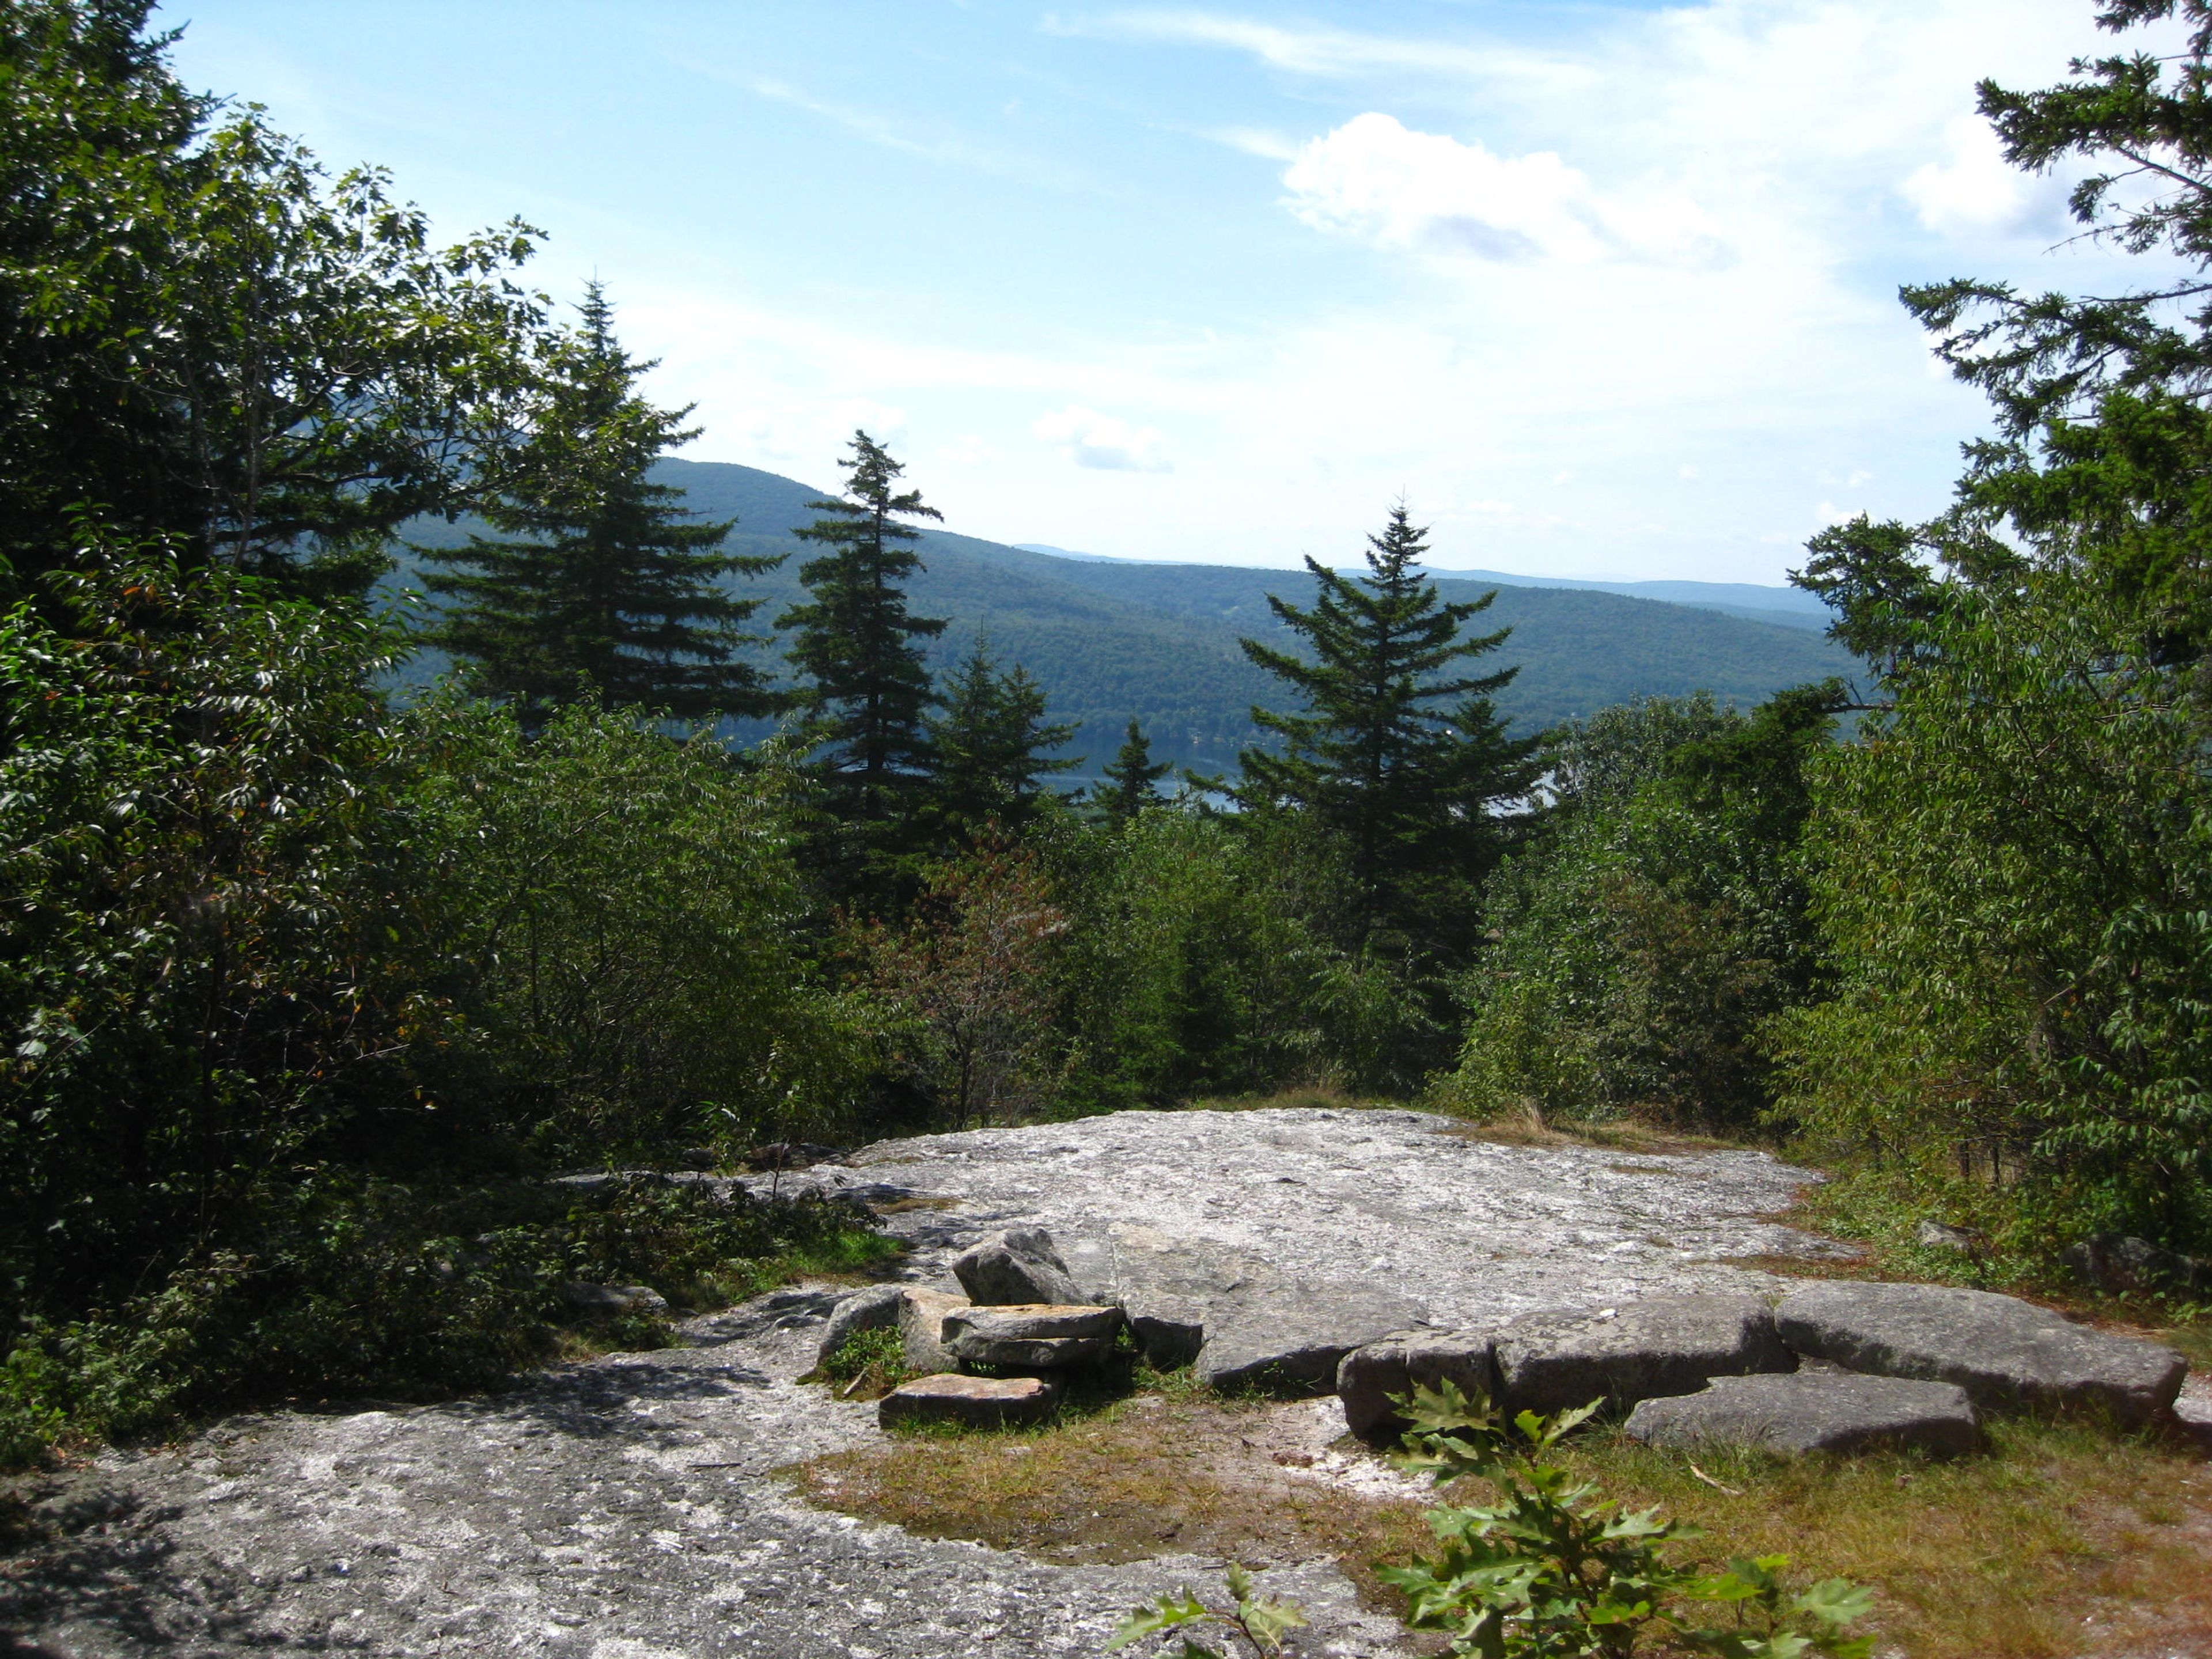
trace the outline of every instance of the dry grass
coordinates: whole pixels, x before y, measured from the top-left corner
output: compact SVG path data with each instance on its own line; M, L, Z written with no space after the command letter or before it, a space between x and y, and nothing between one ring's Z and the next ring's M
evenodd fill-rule
M1217 1401L1185 1390L1181 1396L1140 1395L1089 1417L1038 1430L908 1437L818 1459L787 1472L811 1502L933 1537L967 1539L1063 1564L1122 1562L1172 1554L1194 1554L1257 1567L1328 1556L1340 1559L1374 1605L1395 1610L1398 1602L1371 1577L1374 1561L1403 1559L1431 1540L1418 1503L1367 1500L1288 1473L1307 1454L1276 1446L1269 1426L1285 1407Z
M2212 1651L2212 1473L2195 1450L2080 1426L1997 1423L1990 1455L1940 1465L1906 1456L1787 1462L1750 1454L1699 1455L1697 1468L1740 1496L1699 1480L1681 1455L1636 1446L1608 1431L1570 1443L1569 1462L1632 1507L1653 1506L1705 1529L1700 1559L1786 1551L1808 1577L1846 1576L1876 1589L1879 1648L1918 1659L2039 1659ZM1187 1553L1258 1565L1328 1557L1340 1562L1373 1607L1399 1610L1371 1568L1425 1553L1431 1540L1417 1501L1371 1497L1300 1478L1291 1466L1310 1462L1291 1424L1311 1424L1312 1407L1224 1403L1186 1389L1109 1403L1091 1415L1037 1430L896 1440L822 1459L787 1472L812 1502L932 1536L970 1539L1060 1563L1107 1562Z
M1994 1422L1990 1455L1941 1464L1899 1455L1786 1462L1749 1453L1698 1455L1697 1468L1742 1495L1735 1497L1697 1479L1687 1459L1601 1434L1571 1448L1569 1461L1633 1507L1655 1505L1709 1532L1698 1553L1716 1562L1734 1554L1785 1551L1809 1577L1844 1576L1873 1586L1879 1595L1874 1633L1914 1659L2045 1659L2118 1653L2154 1636L2162 1652L2201 1651L2212 1638L2212 1475L2197 1452L2142 1439L2119 1440L2093 1427Z
M1681 1132L1629 1118L1601 1122L1576 1122L1564 1127L1550 1122L1532 1109L1523 1115L1468 1120L1453 1124L1444 1132L1462 1139L1517 1146L1594 1148L1651 1156L1680 1155L1742 1149L1744 1143Z

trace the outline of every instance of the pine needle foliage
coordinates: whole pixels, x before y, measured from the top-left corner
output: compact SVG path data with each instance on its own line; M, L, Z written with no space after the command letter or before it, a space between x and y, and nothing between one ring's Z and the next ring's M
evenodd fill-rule
M1301 809L1344 840L1359 934L1426 907L1420 894L1437 879L1474 883L1488 871L1505 842L1497 809L1525 795L1535 780L1535 739L1510 739L1491 700L1518 672L1510 666L1485 675L1451 677L1453 665L1496 651L1510 630L1466 635L1465 626L1493 602L1494 592L1472 602L1444 603L1419 562L1428 544L1402 501L1393 507L1382 534L1369 538L1366 575L1353 579L1306 559L1318 591L1310 610L1270 597L1275 616L1306 644L1303 656L1249 639L1241 642L1249 660L1282 678L1307 704L1303 714L1253 709L1255 723L1284 739L1281 753L1245 750L1238 795L1248 809Z
M945 685L943 714L927 720L933 774L927 810L935 829L960 845L967 843L994 822L1008 829L1017 829L1031 817L1042 791L1042 779L1073 766L1073 760L1047 758L1073 735L1073 725L1047 722L1044 690L1019 663L1002 672L990 656L987 641L981 638Z
M777 617L775 627L793 633L788 658L807 681L800 695L833 811L848 823L882 827L907 813L933 769L925 716L936 700L919 641L940 635L946 622L909 614L902 584L922 566L911 547L920 532L902 520L942 518L915 490L896 489L904 468L863 430L855 430L849 459L838 463L848 476L844 496L809 504L823 516L793 533L829 550L800 568L810 598Z
M1126 824L1157 799L1157 784L1174 769L1170 763L1152 761L1150 744L1139 720L1133 716L1128 721L1125 740L1103 774L1109 787L1099 795L1110 822Z
M732 574L754 575L780 564L781 557L740 556L719 550L732 524L695 521L681 507L682 491L647 481L647 471L659 456L696 434L682 425L690 409L659 410L635 392L636 380L655 365L631 360L614 336L612 307L599 283L588 285L579 329L553 346L535 429L503 494L484 514L506 540L475 536L460 550L416 550L440 568L425 578L429 589L454 601L428 638L466 662L477 689L514 702L527 725L541 725L551 708L593 694L611 705L643 707L686 721L772 713L779 702L756 666L733 658L738 647L753 641L738 630L762 601L733 597L722 584Z

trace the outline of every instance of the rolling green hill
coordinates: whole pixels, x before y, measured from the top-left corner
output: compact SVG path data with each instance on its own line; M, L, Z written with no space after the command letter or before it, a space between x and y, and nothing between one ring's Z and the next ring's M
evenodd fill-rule
M1255 702L1281 707L1279 684L1243 660L1238 636L1282 637L1265 600L1271 591L1305 603L1312 584L1301 571L1063 558L938 531L926 531L921 548L926 568L909 590L916 613L951 619L931 653L940 665L967 652L980 629L1000 659L1024 663L1048 690L1054 715L1079 727L1071 751L1089 757L1076 775L1087 775L1110 755L1130 714L1143 720L1158 755L1205 770L1225 769L1253 736L1248 711ZM1639 695L1711 690L1723 700L1748 705L1781 687L1854 671L1853 659L1828 640L1805 630L1710 610L1590 590L1499 585L1487 624L1515 630L1496 660L1521 665L1498 703L1520 729L1544 726ZM695 510L714 519L737 518L732 551L794 553L781 569L744 586L767 600L756 621L764 624L801 592L796 572L807 554L789 532L814 516L805 505L823 492L774 474L739 465L667 460L655 470L659 480L684 489ZM415 541L458 545L467 527L433 523L413 527ZM1491 583L1441 578L1438 587L1454 600L1478 597Z

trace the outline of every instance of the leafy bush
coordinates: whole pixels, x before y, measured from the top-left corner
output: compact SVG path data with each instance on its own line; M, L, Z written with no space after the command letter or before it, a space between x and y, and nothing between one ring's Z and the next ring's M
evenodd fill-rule
M1479 1116L1534 1109L1540 1115L1585 1118L1650 1108L1676 1121L1741 1130L1759 1123L1770 1104L1770 1066L1760 1036L1765 1022L1809 994L1819 965L1796 852L1808 802L1803 763L1826 744L1833 687L1787 692L1748 716L1715 708L1710 698L1651 701L1605 714L1562 736L1553 773L1561 793L1556 820L1537 847L1504 865L1486 895L1492 939L1462 982L1470 1017L1458 1070L1436 1087L1439 1100Z
M1836 994L1782 1024L1785 1106L1833 1150L1920 1173L1928 1184L1968 1177L2003 1191L2015 1243L2057 1246L2092 1231L2136 1232L2185 1249L2212 1239L2212 796L2206 788L2198 665L2164 660L2130 602L2094 573L2043 572L1996 596L1956 586L1931 593L1911 661L1894 676L1895 707L1817 768L1820 803L1811 830L1816 913L1838 957Z
M548 1158L647 1159L699 1138L744 1146L775 1138L833 1133L877 1057L866 1004L826 991L813 975L809 905L790 854L795 837L788 771L774 751L744 765L704 734L680 742L642 726L636 714L580 702L559 711L533 736L510 710L441 695L410 713L404 726L419 770L412 797L426 890L418 965L466 1015L465 1026L415 1050L417 1074L431 1100L479 1113Z
M1382 1569L1379 1576L1407 1594L1413 1626L1449 1632L1452 1652L1489 1659L1628 1659L1650 1638L1673 1649L1745 1659L1797 1659L1808 1654L1863 1659L1873 1644L1843 1632L1871 1606L1869 1592L1835 1579L1790 1594L1783 1579L1786 1556L1735 1561L1717 1574L1669 1561L1666 1547L1695 1539L1695 1530L1649 1511L1629 1513L1544 1455L1598 1409L1595 1405L1542 1419L1526 1411L1505 1425L1486 1400L1469 1400L1448 1382L1436 1391L1420 1388L1406 1405L1411 1423L1403 1467L1431 1474L1440 1485L1472 1474L1490 1482L1500 1500L1488 1507L1440 1507L1428 1517L1443 1548L1435 1559L1413 1566ZM1701 1623L1698 1602L1731 1610L1728 1624Z
M0 1461L23 1462L48 1443L142 1433L190 1414L251 1399L362 1395L420 1399L500 1384L551 1356L556 1326L579 1323L559 1294L566 1281L649 1285L678 1305L712 1306L753 1294L801 1268L845 1268L878 1261L891 1247L842 1207L814 1199L777 1203L645 1180L609 1182L586 1189L527 1181L436 1189L404 1187L333 1170L270 1190L253 1225L238 1228L254 1252L222 1251L177 1270L163 1289L62 1323L33 1318L0 1365ZM592 1328L593 1337L632 1348L665 1340L654 1321L635 1319Z

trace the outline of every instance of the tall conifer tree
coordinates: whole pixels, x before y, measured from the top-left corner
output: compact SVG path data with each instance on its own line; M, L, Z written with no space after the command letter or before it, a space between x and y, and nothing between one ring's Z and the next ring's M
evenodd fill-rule
M1128 722L1125 740L1103 774L1109 787L1099 795L1109 818L1123 824L1136 817L1156 797L1156 784L1173 769L1171 763L1152 762L1149 742L1138 720L1133 716Z
M1304 809L1343 841L1363 932L1395 918L1415 935L1433 935L1439 885L1463 888L1485 874L1504 843L1496 809L1525 794L1535 780L1535 739L1509 740L1490 700L1517 672L1510 667L1480 677L1447 678L1451 665L1497 650L1510 630L1465 636L1464 625L1493 602L1494 592L1471 602L1444 603L1419 562L1427 545L1401 501L1393 507L1382 535L1369 538L1366 576L1353 580L1306 559L1318 587L1316 605L1305 611L1271 595L1270 608L1306 644L1310 655L1296 655L1249 639L1241 641L1249 659L1284 679L1307 703L1304 714L1253 710L1255 723L1285 739L1281 753L1246 750L1238 794L1249 807Z
M555 345L535 426L502 495L483 514L508 540L475 536L461 550L417 549L441 568L425 578L431 590L454 600L429 638L469 663L484 690L514 700L534 725L551 706L590 691L617 705L644 707L685 720L771 713L778 702L757 669L732 655L749 638L738 629L762 601L733 597L720 583L732 574L754 574L781 563L781 557L738 556L719 550L732 524L698 522L681 507L683 491L648 481L648 469L664 452L696 434L681 425L690 410L659 410L635 392L635 381L654 364L631 361L615 337L611 307L594 281L581 307L581 327Z
M830 550L800 568L810 598L777 617L775 626L794 635L787 655L806 681L800 693L831 811L844 822L862 864L896 850L932 774L932 748L924 718L936 700L919 641L941 634L946 622L909 614L902 584L921 564L910 545L920 532L901 520L942 518L914 491L896 489L903 468L864 431L854 432L851 458L838 464L849 475L843 497L811 503L823 516L794 534Z
M1073 733L1073 725L1047 722L1044 691L1020 665L1000 672L981 638L946 683L943 714L928 721L933 771L929 793L931 816L943 833L957 840L970 839L994 820L1012 830L1030 815L1042 791L1042 778L1073 766L1073 759L1047 759L1048 751L1062 746Z

